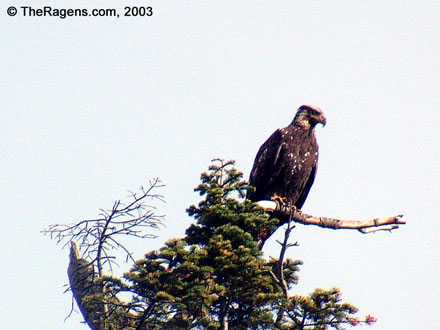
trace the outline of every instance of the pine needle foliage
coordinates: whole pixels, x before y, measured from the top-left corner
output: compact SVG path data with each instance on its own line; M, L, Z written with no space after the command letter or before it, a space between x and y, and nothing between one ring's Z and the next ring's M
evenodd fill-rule
M298 281L298 271L302 261L289 259L266 259L259 247L258 242L264 232L275 230L279 221L266 213L254 203L245 200L246 191L252 188L242 178L243 174L234 168L234 161L215 160L207 172L201 174L201 184L195 190L202 198L199 204L190 206L186 212L197 221L187 229L185 238L170 239L160 250L148 252L143 259L136 261L131 270L125 274L123 279L109 277L101 278L101 283L105 288L103 295L89 300L100 299L108 304L102 329L128 329L132 330L161 329L239 330L256 329L289 329L308 330L343 329L345 325L352 326L361 323L353 316L358 310L348 303L341 303L339 289L324 290L318 289L308 296L288 295ZM130 302L123 302L116 297L122 292L129 292L132 298Z

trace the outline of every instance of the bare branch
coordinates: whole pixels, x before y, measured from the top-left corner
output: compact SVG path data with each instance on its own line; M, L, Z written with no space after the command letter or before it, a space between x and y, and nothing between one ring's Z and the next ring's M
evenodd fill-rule
M306 225L314 225L325 228L335 229L355 229L365 234L377 231L390 231L399 228L399 225L406 224L406 221L402 220L403 215L399 215L386 218L378 218L364 221L356 220L347 220L325 217L319 217L307 214L296 208L285 205L281 205L276 201L268 201L264 200L256 203L267 212L273 213L276 217L280 219L282 224L292 221Z
M157 236L144 229L155 229L162 225L164 216L154 214L155 207L147 204L147 200L164 201L162 195L152 193L153 189L163 187L159 179L150 180L148 188L141 187L139 193L129 192L129 200L126 204L120 200L115 201L110 209L100 209L98 218L82 220L74 224L53 224L41 232L60 243L63 243L63 248L70 244L70 260L68 272L70 289L85 320L91 329L99 329L100 319L103 315L110 316L118 307L129 311L131 306L120 303L116 296L108 296L109 301L103 302L92 296L106 295L108 290L96 279L104 275L103 268L108 269L112 274L114 265L117 265L116 258L113 254L116 250L122 250L126 256L126 262L130 260L135 262L131 251L119 240L120 235L141 238L153 238ZM92 303L82 301L86 298L97 301ZM85 257L80 256L81 249Z
M284 264L285 264L284 260L285 254L288 248L294 246L298 246L298 242L292 243L288 242L291 232L295 227L292 222L288 222L287 227L285 230L285 233L283 242L277 241L277 243L281 245L280 255L278 260L272 258L277 262L278 272L277 277L272 271L271 274L273 278L275 278L276 283L280 284L284 295L284 298L288 300L290 297L289 290L289 286L285 279L284 268ZM278 326L280 326L283 316L286 311L283 307L278 310L277 317L275 323Z
M129 192L129 203L124 203L120 200L116 200L109 211L101 208L99 218L82 220L74 224L53 224L41 232L48 235L59 243L64 242L63 248L68 245L73 241L78 242L80 248L87 257L92 260L100 277L103 273L104 264L112 273L112 266L116 264L115 257L107 252L120 249L127 255L125 259L134 261L132 254L116 237L121 235L142 238L153 238L157 236L144 230L151 227L155 229L163 224L164 215L156 215L154 212L155 207L146 203L148 199L164 201L162 195L152 193L153 189L165 186L157 178L150 181L148 188L141 187L139 193Z
M278 278L282 287L285 298L288 299L289 297L289 289L284 277L284 268L283 270L284 260L285 254L287 250L291 246L288 242L289 237L292 230L295 226L290 222L289 222L287 227L285 230L284 242L278 242L281 246L280 257L279 255L278 266Z

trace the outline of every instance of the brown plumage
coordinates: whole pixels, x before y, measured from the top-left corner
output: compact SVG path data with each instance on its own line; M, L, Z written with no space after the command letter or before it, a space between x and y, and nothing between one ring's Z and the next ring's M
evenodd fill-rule
M300 209L303 205L314 181L316 173L318 160L318 145L316 141L314 128L319 123L325 125L326 119L321 109L310 105L302 105L298 110L291 124L284 128L276 130L264 143L260 148L256 156L249 180L251 185L257 189L254 192L248 191L247 198L254 202L262 200L269 200L276 196L293 205Z

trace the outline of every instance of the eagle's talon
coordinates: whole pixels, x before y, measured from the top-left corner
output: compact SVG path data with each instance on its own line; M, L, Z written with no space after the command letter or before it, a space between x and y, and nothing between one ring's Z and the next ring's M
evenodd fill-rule
M281 197L277 195L273 195L271 198L271 200L278 202L280 205L281 206L286 205L288 203L288 199L285 197Z

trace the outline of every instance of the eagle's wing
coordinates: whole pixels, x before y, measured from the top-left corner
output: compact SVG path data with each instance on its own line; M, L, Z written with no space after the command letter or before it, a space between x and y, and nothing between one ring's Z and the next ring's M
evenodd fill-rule
M277 129L264 143L260 148L256 156L250 176L249 180L251 185L258 187L259 191L251 192L248 193L248 198L252 200L255 198L262 198L261 194L264 194L265 189L263 188L268 186L272 180L276 164L279 159L283 146L282 134L280 129Z
M315 163L312 167L307 180L295 204L297 208L301 209L315 180L317 169L317 163Z

